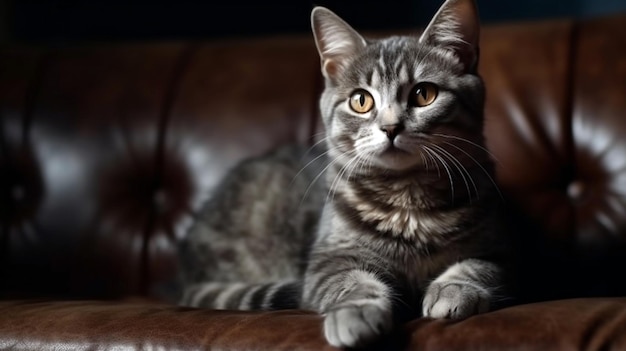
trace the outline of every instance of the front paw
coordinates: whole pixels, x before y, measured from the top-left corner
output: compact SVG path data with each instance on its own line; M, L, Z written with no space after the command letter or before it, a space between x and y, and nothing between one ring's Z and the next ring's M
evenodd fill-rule
M391 307L381 304L368 302L363 304L343 304L331 309L325 313L324 326L325 337L332 346L339 347L362 347L376 340L391 330L393 322Z
M433 282L428 288L424 297L423 304L423 317L439 318L462 319L480 313L486 312L489 308L489 302L491 298L491 294L488 290L469 283L461 282Z

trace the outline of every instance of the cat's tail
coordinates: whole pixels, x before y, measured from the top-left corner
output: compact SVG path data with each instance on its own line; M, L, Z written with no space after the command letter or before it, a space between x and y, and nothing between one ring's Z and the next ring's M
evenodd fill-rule
M300 306L302 291L302 286L301 282L293 281L281 282L257 284L208 282L195 284L186 288L182 298L180 304L184 306L218 309L241 310L264 310L295 309Z

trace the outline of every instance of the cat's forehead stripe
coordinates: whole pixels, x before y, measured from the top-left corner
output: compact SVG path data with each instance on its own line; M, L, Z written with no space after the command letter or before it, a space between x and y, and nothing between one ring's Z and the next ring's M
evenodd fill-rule
M402 82L406 82L410 80L408 73L408 69L406 64L403 63L402 65L395 70L395 73L398 78L398 80Z
M387 62L385 59L385 50L383 46L379 54L378 65L380 69L384 71L385 68L387 64Z
M347 84L352 87L356 86L364 88L371 88L380 92L383 96L396 95L398 89L424 79L426 74L431 80L435 76L441 76L440 72L447 71L453 67L455 62L445 50L439 50L433 47L424 46L412 38L402 37L396 37L389 39L370 43L369 49L359 60L351 74ZM433 71L431 67L437 67Z
M395 39L383 41L379 43L379 47L376 53L375 61L369 61L373 63L369 68L367 74L369 78L367 83L374 84L391 85L401 83L411 82L415 78L411 76L410 72L416 72L415 68L415 64L417 60L417 52L411 50L407 50L408 46L407 42L405 38L395 38Z
M394 70L397 72L400 66L404 64L404 60L402 56L400 55L398 55L393 65Z
M373 87L378 86L382 84L381 77L378 67L376 67L376 66L372 68L370 78L368 84L369 86Z

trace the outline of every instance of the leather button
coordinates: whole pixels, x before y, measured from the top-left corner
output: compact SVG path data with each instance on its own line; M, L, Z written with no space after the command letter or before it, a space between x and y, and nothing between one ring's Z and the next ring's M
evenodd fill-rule
M567 187L567 193L569 197L573 202L578 203L582 201L586 195L587 189L586 184L579 180L575 180L577 181L572 181Z
M20 185L14 185L11 189L11 197L15 202L16 203L20 203L25 197L25 193L24 188Z
M155 208L157 212L162 213L166 212L166 210L168 203L167 195L163 189L160 189L156 190L153 196L153 203Z
M192 187L186 166L174 155L165 157L160 169L155 170L153 161L154 157L150 154L137 152L133 159L133 163L112 164L111 168L103 173L101 180L100 201L101 213L109 219L116 227L129 228L133 231L143 231L148 222L155 221L150 227L157 230L173 228L188 209L192 191Z
M14 152L9 154L4 158L0 157L0 222L6 223L17 226L30 220L37 212L44 195L44 185L41 176L39 160L34 155L31 148L27 145L21 149L14 148L8 148Z

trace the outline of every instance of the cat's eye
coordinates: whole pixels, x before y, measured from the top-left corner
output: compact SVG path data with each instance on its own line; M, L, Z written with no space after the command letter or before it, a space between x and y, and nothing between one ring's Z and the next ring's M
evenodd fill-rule
M411 91L408 102L409 106L414 107L422 107L427 106L433 103L437 97L438 93L438 88L435 84L426 82L422 82L417 84Z
M363 89L359 89L352 93L349 99L349 105L352 110L357 113L362 114L366 113L372 110L374 106L374 100L371 94Z

